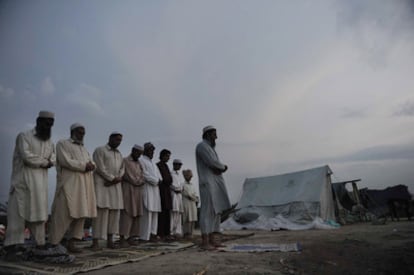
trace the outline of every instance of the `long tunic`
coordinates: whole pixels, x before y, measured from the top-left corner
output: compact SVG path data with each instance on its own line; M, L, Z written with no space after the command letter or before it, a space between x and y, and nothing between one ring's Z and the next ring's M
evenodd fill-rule
M177 212L183 212L182 195L181 193L183 188L181 182L180 176L178 172L179 171L173 171L171 174L173 180L171 186L171 191L170 189L172 200L172 209L170 210ZM179 193L175 192L179 190Z
M123 177L122 186L124 205L124 209L130 217L142 216L143 212L143 198L142 200L143 193L143 189L144 181L143 172L139 160L135 161L130 155L124 159L125 173Z
M224 164L221 163L215 150L207 140L204 140L198 144L196 148L196 160L197 168L199 179L199 185L205 187L209 193L211 198L213 208L215 213L219 214L223 211L229 209L231 206L224 180L223 176L215 174L213 169L217 169L224 170L225 168ZM201 198L201 204L208 202L202 198Z
M46 141L39 139L35 136L37 130L33 129L19 134L16 139L16 143L13 158L13 168L12 172L10 193L17 197L18 212L25 220L31 222L46 221L48 218L48 169L40 167L48 165L49 161L55 163L55 155L54 144L50 139Z
M144 182L145 181L143 193L143 199L144 207L150 212L161 212L161 207L160 194L158 186L160 179L161 181L161 176L157 166L153 163L151 159L144 155L142 155L139 160L141 164L143 171Z
M172 204L171 185L173 180L172 177L170 170L167 164L163 162L159 162L156 164L159 170L162 180L159 185L160 194L161 202L161 206L162 210L171 210L172 208Z
M182 197L183 201L183 223L188 222L197 221L197 208L196 204L198 201L198 197L191 182L185 181L184 180L183 187Z
M99 208L106 208L114 210L119 209L123 209L123 200L122 187L120 183L107 186L105 186L105 182L111 182L116 177L122 177L124 173L123 157L117 149L113 149L108 145L107 145L96 148L93 154L93 159L96 164L96 168L94 174L94 178L96 197L96 203Z
M71 139L66 139L58 142L56 146L56 154L57 164L56 168L57 172L57 182L55 196L55 200L59 198L59 195L62 191L66 198L69 215L73 218L78 219L76 218L96 217L97 213L96 206L95 190L92 171L85 172L85 167L88 162L93 161L83 144L76 143Z

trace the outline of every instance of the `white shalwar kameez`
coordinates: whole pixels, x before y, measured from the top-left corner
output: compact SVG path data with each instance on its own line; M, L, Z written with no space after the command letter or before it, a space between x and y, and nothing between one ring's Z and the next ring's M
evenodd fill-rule
M183 212L182 216L183 224L183 233L192 235L194 223L197 221L197 203L199 199L198 198L197 194L194 189L194 187L192 183L188 181L184 181L183 186L182 199L183 197Z
M111 182L114 178L123 176L125 171L122 154L116 149L113 149L108 145L107 145L96 148L93 154L93 159L96 164L96 169L94 173L94 178L96 198L97 208L98 211L97 216L92 222L93 234L94 239L107 239L107 234L117 234L119 231L119 227L120 209L123 209L123 196L121 183L113 184L105 187L105 183Z
M180 175L178 171L174 170L171 174L173 179L170 189L171 187L172 206L170 220L171 218L170 225L170 230L172 235L182 235L182 214L183 210L182 195L181 193L183 188L182 187Z
M158 185L161 180L161 176L158 167L152 161L149 157L143 155L139 158L143 171L143 176L145 182L143 192L143 214L141 218L140 229L140 239L149 241L151 234L156 235L158 226L158 213L161 212L161 202L159 189Z
M37 130L34 129L21 133L17 136L13 158L13 167L11 179L11 186L9 194L8 217L8 224L4 246L24 243L24 237L25 221L34 236L38 245L45 245L45 223L48 218L48 169L40 166L47 166L50 160L55 165L55 156L54 145L51 139L45 141L40 139L35 136Z

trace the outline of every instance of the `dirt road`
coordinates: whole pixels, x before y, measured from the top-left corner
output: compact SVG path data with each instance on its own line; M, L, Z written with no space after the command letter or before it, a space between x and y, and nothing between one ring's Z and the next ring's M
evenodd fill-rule
M275 231L271 232L259 231L224 232L224 234L244 234L252 232L253 236L232 241L227 243L276 244L299 242L303 248L301 252L206 252L195 247L179 252L166 254L134 263L129 263L110 267L87 273L91 274L185 274L348 274L414 274L414 222L404 221L400 222L389 222L384 225L374 225L367 223L343 226L339 229L329 230L283 231Z

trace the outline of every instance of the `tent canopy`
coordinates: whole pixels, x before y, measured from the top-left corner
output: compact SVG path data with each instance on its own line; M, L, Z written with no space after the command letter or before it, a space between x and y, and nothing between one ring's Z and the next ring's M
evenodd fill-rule
M243 188L243 193L238 206L241 208L252 206L270 206L281 205L293 202L319 202L327 186L330 188L330 180L328 178L332 172L328 166L325 166L316 168L285 174L266 177L248 178L245 181ZM328 191L328 196L332 193Z
M322 221L335 221L335 212L333 196L330 176L332 172L328 165L324 166L285 174L265 177L247 178L244 183L243 193L237 207L239 209L232 218L236 223L242 221L244 229L249 222L262 220L268 223L270 219L276 218L302 225L311 223L318 218Z

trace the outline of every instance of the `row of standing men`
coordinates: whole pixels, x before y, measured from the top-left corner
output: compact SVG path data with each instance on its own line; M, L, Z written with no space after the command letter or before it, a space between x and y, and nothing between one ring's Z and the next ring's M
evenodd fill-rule
M61 140L56 144L56 155L54 145L51 139L51 129L54 123L54 113L47 111L40 111L34 129L21 133L17 137L13 160L13 167L8 209L8 225L6 233L5 248L13 252L18 244L24 243L24 226L29 228L39 249L45 249L45 226L48 216L47 209L48 169L56 165L57 175L56 190L53 202L49 230L49 240L52 246L57 246L66 234L69 240L67 247L70 252L80 252L75 243L84 235L84 223L86 218L92 218L93 240L92 249L99 249L99 239L106 239L108 248L116 248L112 235L120 233L120 246L127 246L135 243L138 239L146 241L160 238L171 239L182 234L191 235L197 216L196 204L199 200L191 183L192 171L188 170L183 171L184 181L181 182L179 173L182 163L179 159L173 161L173 172L167 165L171 152L165 149L160 152L160 160L156 165L153 161L155 146L149 141L142 146L134 145L129 156L124 159L117 148L122 143L122 135L119 131L111 133L107 144L95 149L92 159L83 144L85 128L82 124L76 123L70 126L71 135L69 139ZM203 128L203 141L196 147L196 159L199 178L202 208L200 215L200 224L203 242L201 246L207 250L221 245L214 240L213 233L219 231L220 212L231 207L221 174L227 170L227 166L219 162L215 149L216 129L211 126ZM184 232L180 229L183 221Z

